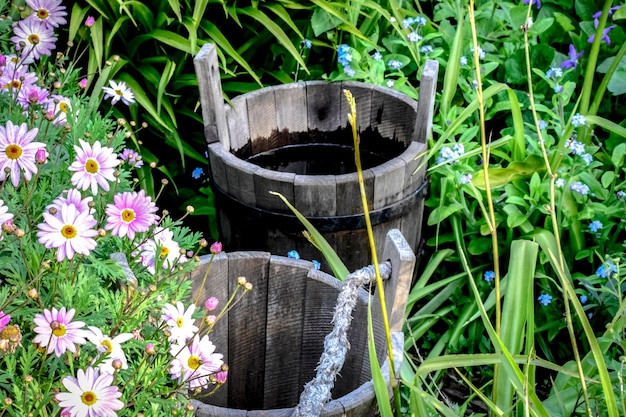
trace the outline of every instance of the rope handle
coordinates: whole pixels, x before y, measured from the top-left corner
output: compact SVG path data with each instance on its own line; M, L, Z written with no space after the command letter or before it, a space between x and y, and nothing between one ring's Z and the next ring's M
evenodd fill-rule
M324 343L324 350L320 358L315 377L305 385L298 404L295 409L292 417L318 417L325 403L331 399L331 393L336 377L343 366L350 345L347 335L352 319L352 314L357 302L360 287L371 282L375 282L375 267L371 265L360 269L348 275L338 296L333 319L334 326L332 330L326 337ZM391 262L387 261L378 265L382 280L387 280L391 275Z

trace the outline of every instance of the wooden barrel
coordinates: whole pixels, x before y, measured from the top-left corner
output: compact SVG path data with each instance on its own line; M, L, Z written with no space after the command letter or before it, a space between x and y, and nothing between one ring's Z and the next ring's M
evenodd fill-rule
M283 255L296 249L303 259L320 259L321 255L302 235L302 225L280 199L268 192L280 192L323 234L350 270L371 264L371 259L357 173L354 168L353 140L347 117L350 109L342 90L350 90L357 103L357 125L361 141L360 149L364 159L364 184L379 255L386 232L393 228L400 229L414 251L421 238L425 163L420 158L426 150L425 141L431 130L435 87L438 67L436 61L427 61L422 76L419 103L391 89L350 81L331 83L316 81L269 87L236 97L227 105L223 103L217 58L213 45L207 44L195 58L208 149L211 184L215 196L220 236L226 250L261 250Z
M193 401L196 417L286 417L292 414L305 384L313 379L323 349L324 338L332 329L332 319L336 302L342 283L332 276L314 269L311 262L251 251L219 254L213 261L203 288L199 288L205 275L209 257L204 257L201 264L191 273L193 298L200 292L202 299L213 296L225 301L237 284L237 278L243 276L255 286L232 310L217 322L209 336L229 367L228 381L215 394L200 401ZM361 288L348 335L350 349L333 390L333 399L324 406L321 416L374 416L377 408L370 369L367 342L367 312L368 294ZM405 307L416 258L397 229L388 233L384 247L384 258L391 261L391 277L384 283L386 300L393 339L393 352L396 372L398 376L403 354L403 340L402 327ZM375 341L380 363L384 362L383 373L389 380L385 338L377 293L372 307Z

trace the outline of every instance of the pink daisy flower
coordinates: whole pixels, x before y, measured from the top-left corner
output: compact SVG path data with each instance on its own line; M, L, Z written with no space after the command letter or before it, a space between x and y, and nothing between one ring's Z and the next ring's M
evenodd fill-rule
M114 204L108 204L106 209L107 219L106 230L111 230L113 235L121 237L128 236L131 240L135 238L135 233L145 232L158 221L158 216L154 214L158 209L150 197L145 195L145 190L137 192L126 192L114 195Z
M73 185L82 190L87 190L90 186L93 195L97 194L99 185L105 191L109 191L109 186L108 181L115 181L114 172L119 163L113 149L108 147L104 147L97 141L92 145L79 138L80 146L74 146L76 153L76 159L68 169L75 172L72 176L71 181Z
M61 357L68 350L74 354L76 351L76 344L85 344L87 332L82 329L85 325L83 321L72 321L75 314L75 309L70 309L68 312L64 306L59 310L53 307L52 310L44 309L43 314L36 314L34 320L35 325L34 332L37 334L33 341L42 347L47 347L47 354L54 352L57 357Z
M22 41L25 45L21 55L23 63L31 63L39 59L41 55L51 55L51 51L55 48L55 43L57 38L54 34L53 29L33 19L27 19L16 22L13 29L15 36L10 38L15 44L16 51L22 48L20 44Z
M54 125L64 125L67 121L67 115L71 112L72 108L69 98L59 95L52 94L46 103L46 109L47 117L52 120Z
M140 168L143 164L142 157L138 153L131 149L127 148L122 151L120 155L120 159L128 164L132 167L136 168Z
M81 368L77 372L77 378L70 376L63 378L62 383L68 392L60 392L55 395L55 399L59 401L59 405L62 409L62 414L65 413L71 417L117 417L116 411L120 410L124 407L124 403L118 399L123 395L117 386L112 386L114 375L104 373L100 374L95 368L89 367L84 372Z
M220 371L223 363L223 355L214 353L216 348L207 335L200 338L197 334L189 346L185 343L171 345L170 352L174 357L171 363L170 372L172 379L176 379L179 383L187 382L190 389L206 387L210 384L209 376L215 374Z
M179 262L184 262L188 259L180 253L180 246L173 238L173 232L168 229L160 228L155 228L154 234L154 238L146 241L140 248L140 256L139 260L147 269L151 274L155 274L156 270L156 263L157 259L161 259L161 265L164 265L166 269L172 270Z
M0 311L0 331L2 331L10 321L11 317L9 314L5 314L3 311Z
M98 347L99 352L106 355L105 359L98 365L98 369L103 372L111 374L116 373L111 363L117 359L122 363L121 369L127 369L128 366L126 357L122 349L121 344L133 338L133 333L122 333L112 338L109 336L104 334L99 328L92 326L89 327L90 332L86 336L89 341Z
M163 306L161 319L167 324L170 334L169 341L184 344L198 331L198 327L194 323L192 316L196 306L192 303L186 311L182 302L177 302L176 306L168 303Z
M14 218L12 213L8 213L8 208L5 204L4 206L4 201L0 199L0 234L1 232L1 226L6 222Z
M48 249L57 248L57 261L60 262L66 258L71 260L76 252L77 253L87 256L97 245L93 238L99 233L94 228L97 222L93 215L88 212L79 212L77 208L74 204L64 204L55 216L47 212L43 212L44 222L38 225L39 230L37 233L38 241Z
M34 85L26 85L22 87L19 91L17 99L24 109L27 110L30 106L41 105L47 107L49 94L48 90L33 84Z
M6 127L0 126L0 181L5 181L7 174L5 170L8 168L10 172L11 181L14 187L18 187L20 180L21 172L24 171L24 178L28 181L32 178L32 174L37 172L35 157L38 149L45 148L45 143L33 142L38 133L37 127L29 130L26 123L16 126L8 119Z
M9 91L20 92L25 88L30 86L34 86L38 79L38 78L34 72L28 71L28 66L24 65L17 65L12 62L10 62L0 76L0 87Z
M96 211L88 205L93 201L93 197L90 196L83 198L80 192L76 189L71 189L63 192L61 196L57 197L51 204L46 207L48 211L52 208L56 209L58 215L60 213L63 205L74 205L79 213L88 212L86 213L92 214Z
M50 27L59 27L59 26L67 23L66 19L63 17L67 15L66 7L61 5L61 0L26 0L26 4L34 11L27 19L33 19Z

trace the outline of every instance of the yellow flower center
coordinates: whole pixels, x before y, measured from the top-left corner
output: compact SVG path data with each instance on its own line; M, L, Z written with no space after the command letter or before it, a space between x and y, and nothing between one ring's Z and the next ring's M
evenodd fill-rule
M63 337L66 333L66 328L64 325L60 324L59 324L57 328L55 328L52 332L54 336L59 337Z
M184 324L184 321L182 317L178 317L176 321L176 325L180 328L182 328Z
M121 217L124 222L128 223L132 222L135 218L136 216L134 210L130 209L123 209L121 213Z
M124 95L123 91L118 89L114 90L114 91L118 96L123 97Z
M5 152L8 158L14 160L20 158L23 152L21 147L19 145L15 144L11 144L6 148Z
M94 405L97 401L97 397L95 393L91 391L85 391L81 396L81 400L85 405L90 406Z
M85 168L88 173L94 174L98 172L99 170L99 166L98 162L94 159L91 158L86 161Z
M109 340L106 339L101 341L101 345L106 347L107 348L106 352L109 353L111 353L113 348L112 342Z
M201 364L201 361L199 357L194 355L193 355L189 357L188 362L188 367L191 369L195 370L199 368Z
M65 226L61 228L61 234L67 239L69 239L74 238L77 234L76 228L72 225L65 225Z
M168 255L170 251L169 250L166 246L162 246L160 251L160 255L163 256L163 257Z
M59 104L59 108L63 113L67 113L68 109L68 104L65 102L60 102Z
M28 37L28 40L30 44L38 44L40 41L40 39L38 35L34 34L30 34Z
M40 9L38 10L37 11L37 15L40 19L44 19L48 18L49 14L49 12L45 9Z

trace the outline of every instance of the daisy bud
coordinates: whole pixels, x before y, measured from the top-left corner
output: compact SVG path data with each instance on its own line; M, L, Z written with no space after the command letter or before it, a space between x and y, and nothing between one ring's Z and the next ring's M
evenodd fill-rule
M244 287L246 291L250 291L253 287L253 284L249 282L247 282L244 286Z
M214 315L210 315L206 317L205 322L206 320L207 325L211 326L214 325L217 320L217 317Z
M163 216L167 216L169 215L169 211L166 209L165 208L162 212Z
M7 167L4 168L4 170L5 174L9 174L11 172L11 168L7 166Z
M208 246L208 241L206 239L202 238L199 242L199 245L204 248Z
M115 370L119 370L122 369L123 364L121 360L117 358L113 360L111 364L112 366Z
M107 60L105 63L107 66L112 66L112 62Z
M37 299L38 297L38 290L35 288L31 288L28 292L28 296L33 299Z
M179 250L179 254L182 256L184 256L186 252L186 251L184 248L180 248Z
M221 253L222 249L223 249L222 244L221 242L214 242L211 246L210 248L210 252L213 254L217 255L217 254Z
M167 179L163 178L161 181L162 185L166 185L170 183L169 182Z
M24 377L24 381L27 383L29 383L33 381L33 376L31 375L27 375Z
M98 236L103 237L105 237L107 232L106 231L105 229L101 228L99 229L98 230Z
M9 221L3 223L2 226L2 228L3 232L8 233L12 233L13 229L13 225L11 220L7 220Z
M131 120L130 122L129 122L132 127L135 127L136 126L136 122Z
M186 256L189 258L193 258L194 254L193 251L190 250L186 252Z
M219 302L218 298L214 297L209 297L205 302L205 307L207 311L212 311L216 309L219 303Z
M186 406L186 409L191 412L192 411L194 410L194 406L192 404L188 403Z
M152 343L148 343L145 348L145 352L150 355L152 355L156 353L156 351L154 346Z
M13 402L11 398L10 397L6 397L4 400L5 405L9 406L12 405L12 401Z
M86 20L85 21L85 27L86 25L89 29L90 28L94 25L95 21L95 18L92 16L88 16Z
M148 288L150 292L156 292L157 290L157 289L156 285L152 284L150 284Z
M127 138L127 139L131 137L131 133L132 132L128 131L124 133L125 138Z
M186 212L190 214L192 214L194 211L195 210L193 206L189 205L186 208Z
M8 341L9 340L4 339L0 339L0 352L8 351L7 350L9 346Z
M196 255L197 256L194 256L193 260L196 262L200 262L201 260L201 258L200 257Z
M148 127L148 123L146 122L142 122L142 126L143 128L147 128Z
M87 132L84 133L85 138L89 138L91 137L91 133Z
M42 164L46 163L48 156L48 152L43 148L41 148L36 151L35 158L36 163L41 164Z
M78 87L82 89L86 89L88 85L88 79L86 78L82 78L78 83Z
M48 209L48 213L52 215L56 215L57 211L58 212L57 208L53 207L51 207Z
M124 126L126 124L126 120L123 118L118 118L117 121L118 124L122 126Z
M228 371L221 371L216 374L216 382L219 384L223 384L226 382L227 378Z
M237 281L238 283L238 285L244 286L247 282L246 278L244 277L238 277Z
M113 58L114 61L117 62L121 59L120 58L119 55L115 55Z
M57 57L59 60L63 58L63 54L58 52ZM62 73L60 74L64 74L66 73L66 69L65 68L61 68L59 71Z
M57 81L57 83L56 81L53 85L53 87L56 89L60 89L62 85L61 84L61 83Z
M17 229L15 233L16 237L20 238L24 237L25 233L26 232L22 229Z
M60 326L60 324L55 320L54 320L50 322L50 328L53 330L55 330L59 328Z
M67 44L68 47L71 48L74 46L74 42L72 41L68 41Z

